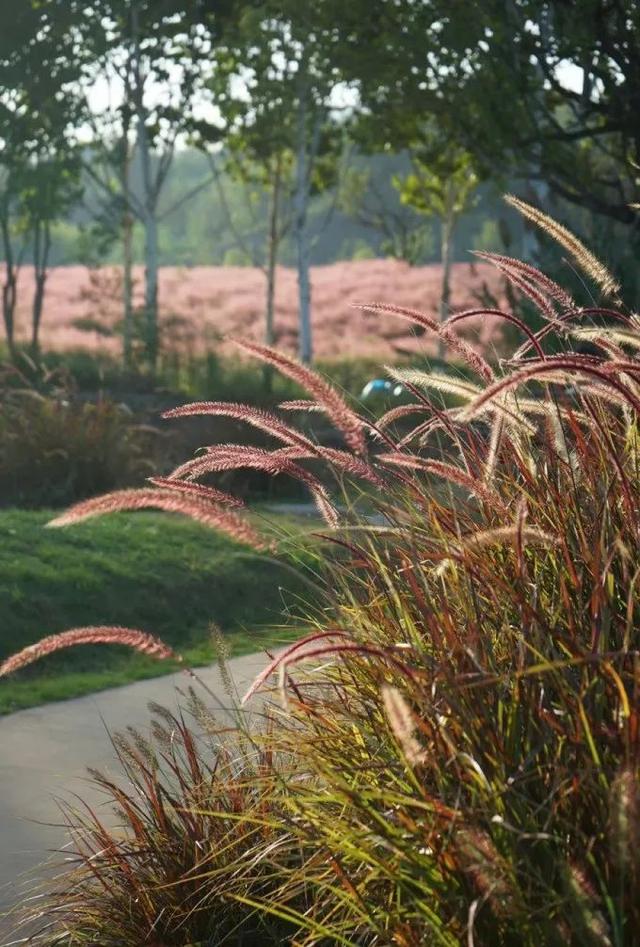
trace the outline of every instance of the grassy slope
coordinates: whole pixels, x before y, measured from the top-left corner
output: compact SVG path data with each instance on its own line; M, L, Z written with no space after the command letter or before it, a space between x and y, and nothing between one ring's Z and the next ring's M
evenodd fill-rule
M103 623L137 627L154 633L173 646L192 664L205 663L215 657L210 634L211 621L222 629L233 654L246 653L291 637L292 629L286 627L285 602L294 603L309 593L301 581L276 563L250 553L224 537L176 517L150 513L114 516L59 530L44 530L47 512L0 511L0 657L4 657L48 634L78 626ZM53 655L12 677L0 680L0 713L81 694L176 669L169 662L161 663L118 647L83 646Z

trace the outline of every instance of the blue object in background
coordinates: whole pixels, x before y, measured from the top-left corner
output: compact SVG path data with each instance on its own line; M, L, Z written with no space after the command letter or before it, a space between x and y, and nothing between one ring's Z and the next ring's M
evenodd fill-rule
M402 393L404 389L402 385L398 384L394 385L391 381L383 379L373 379L366 384L363 389L360 396L363 400L374 394L382 394L398 396Z

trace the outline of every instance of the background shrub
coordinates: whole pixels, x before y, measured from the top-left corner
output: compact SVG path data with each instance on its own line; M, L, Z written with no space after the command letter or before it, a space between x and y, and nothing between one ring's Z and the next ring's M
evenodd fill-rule
M36 391L26 389L4 396L0 413L0 502L4 505L15 505L29 508L54 507L121 486L141 483L153 471L159 433L136 422L127 408L107 400L91 403L74 400L64 396L42 395Z

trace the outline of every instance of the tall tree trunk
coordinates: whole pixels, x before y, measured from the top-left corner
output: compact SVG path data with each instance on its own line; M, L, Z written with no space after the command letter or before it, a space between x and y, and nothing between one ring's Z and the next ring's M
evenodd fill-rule
M3 208L3 212L0 221L0 229L4 254L5 272L5 277L2 289L2 310L6 342L10 358L14 360L15 354L15 311L17 299L17 268L14 260L7 208Z
M455 215L454 208L455 196L452 183L448 182L446 187L445 208L445 214L441 222L441 251L442 281L439 311L439 320L442 324L449 315L451 292L451 271L454 250L453 239L455 224ZM439 337L438 344L438 358L444 358L446 353L443 340Z
M14 270L7 267L6 277L2 291L3 317L5 329L5 337L10 358L13 360L15 356L15 310L17 299L17 282Z
M127 207L123 219L123 348L123 359L125 371L131 371L133 360L132 354L133 338L133 216Z
M159 345L158 324L158 227L155 213L149 212L144 221L145 231L145 296L146 338L148 358L151 369L155 372L157 365Z
M146 124L148 116L144 103L144 89L146 78L142 73L138 9L137 4L133 3L131 15L132 33L134 49L132 67L132 94L135 105L137 121L137 135L142 175L144 212L142 220L145 232L145 337L147 357L152 372L156 372L159 346L158 327L158 244L157 195L153 180L151 147Z
M307 228L307 221L310 181L310 174L308 148L307 93L303 62L300 66L301 81L299 93L297 123L296 172L296 182L294 198L294 228L297 256L298 295L299 301L299 353L301 361L308 364L312 361L313 352L311 318L310 249Z
M131 207L131 151L129 139L131 127L131 58L129 57L126 67L123 110L122 151L123 163L122 167L124 208L122 223L123 247L123 362L125 371L131 371L133 360L133 234L134 220Z
M156 215L155 202L151 191L150 170L151 157L149 152L146 129L140 142L140 147L143 169L143 177L145 192L143 225L145 233L145 338L147 357L151 370L155 372L157 365L159 344L158 323L158 225Z
M279 206L282 172L282 154L278 153L273 170L271 201L269 217L268 247L266 277L267 281L266 294L266 309L265 340L266 346L272 346L275 341L275 326L274 322L275 306L276 272L278 252L280 239L279 224ZM273 367L265 362L263 371L264 375L265 391L270 392L272 387Z
M310 255L306 227L302 227L297 234L297 257L298 279L299 313L299 353L302 363L310 364L313 356L313 348L311 318Z
M272 346L275 340L274 311L277 260L280 236L279 231L279 206L282 172L282 155L278 153L273 173L271 202L269 220L268 253L267 266L267 289L266 312L265 339L267 345Z
M48 272L48 262L51 242L50 225L49 220L36 224L34 243L34 260L35 288L32 311L32 326L31 349L32 354L35 359L39 358L40 350L40 341L39 337L43 308L46 283Z
M543 210L549 195L549 186L540 176L545 145L538 140L532 150L525 200ZM520 243L519 258L526 262L535 262L538 254L541 229L521 216L520 221ZM524 20L526 13L520 10L516 0L507 0L505 11L507 23L513 30L516 36L525 25ZM535 61L534 67L540 84L539 91L533 101L533 111L540 104L544 110L546 76L539 60ZM551 26L549 9L543 6L539 22L542 49L548 48ZM517 47L513 45L514 69L516 75L518 70L518 54Z

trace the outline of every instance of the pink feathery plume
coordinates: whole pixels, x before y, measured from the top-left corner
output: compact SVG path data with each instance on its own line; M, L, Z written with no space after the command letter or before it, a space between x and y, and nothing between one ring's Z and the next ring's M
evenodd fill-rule
M313 453L315 446L309 439L286 424L273 413L247 405L223 402L198 402L189 404L169 410L161 416L165 419L170 419L201 415L230 417L247 423L277 438L290 445L304 447Z
M536 336L523 321L512 313L503 310L487 308L488 309L473 309L460 312L454 314L445 320L443 324L445 327L454 325L461 321L480 316L490 316L502 319L509 322L517 327L527 338L540 358L544 358L545 354Z
M270 452L263 449L244 445L225 444L212 446L204 456L195 458L183 464L172 472L170 479L185 477L196 478L211 473L244 468L261 470L271 475L284 474L291 476L303 483L310 489L320 513L329 525L333 527L338 523L337 511L331 502L326 489L312 473L294 462L294 458L299 458L301 449L296 447L289 447Z
M181 660L179 656L159 639L139 630L116 626L95 626L78 628L49 636L9 657L0 666L0 677L7 676L56 651L83 644L115 644L124 645L146 655L162 660L172 659Z
M371 464L349 452L329 447L318 447L318 454L320 458L325 460L333 466L361 479L368 481L380 487L385 487L385 481Z
M458 467L444 462L423 458L410 454L397 453L380 455L379 459L384 462L404 467L425 471L452 482L468 490L480 499L495 508L504 511L504 505L499 496L478 479L473 477Z
M491 263L508 277L515 273L522 279L526 280L530 283L539 287L545 294L559 303L566 309L575 309L575 303L571 296L556 282L535 267L519 260L505 255L482 251L473 251L476 256Z
M146 488L117 491L95 498L77 503L47 524L50 527L59 527L77 523L93 517L120 511L132 511L146 509L154 509L181 514L210 527L224 532L236 540L260 551L268 548L268 544L258 534L239 514L192 497L181 495L173 491Z
M510 282L525 296L530 300L546 320L555 324L557 321L557 313L553 305L548 299L548 297L535 286L515 272L509 272L507 276Z
M206 448L206 453L191 459L178 466L170 475L170 479L186 478L193 479L208 473L221 472L243 468L250 469L258 469L270 474L289 473L293 476L298 476L298 471L292 460L301 458L301 448L288 447L270 451L263 448L246 445L228 443L215 445Z
M279 668L282 664L289 660L293 654L321 640L345 638L351 638L346 632L335 630L337 631L318 632L308 635L298 640L289 646L276 656L255 679L243 697L241 703L245 704Z
M492 382L495 376L488 362L463 340L443 324L421 311L391 304L375 302L353 304L354 308L396 315L435 333L448 345L479 375L487 382Z
M403 418L417 413L424 414L426 409L424 404L420 403L411 403L394 407L390 409L378 420L377 424L378 430L384 430L390 425Z
M151 477L148 481L158 488L184 493L209 502L243 509L246 505L243 500L216 488L195 483L163 477Z
M284 375L297 383L310 393L331 419L338 430L342 432L349 447L357 453L363 453L365 449L364 422L348 405L338 391L317 373L288 356L274 349L243 340L234 340L237 345L247 352L274 366Z
M640 401L628 387L610 374L612 363L598 367L592 357L572 355L548 357L543 361L532 362L524 368L515 371L510 375L498 380L487 388L462 410L461 419L468 421L477 416L488 403L504 392L518 387L526 382L543 376L563 372L574 372L593 378L615 389L637 413L640 413Z
M607 308L601 307L581 307L572 309L559 315L553 324L546 325L535 334L536 340L540 341L558 329L558 323L565 324L595 315L608 317L632 327L634 326L633 319L625 313ZM531 342L527 341L514 352L511 359L512 362L520 360L531 346Z
M351 655L385 661L409 679L415 679L419 676L409 665L395 657L389 649L347 641L339 644L325 644L316 648L302 649L277 662L281 673L288 668L310 660L328 658L333 656L341 658ZM254 683L243 699L244 703L256 690L258 685ZM329 634L326 638L338 637Z
M324 520L330 527L335 528L339 525L339 517L337 511L331 502L325 489L321 487L320 489L312 489L312 494L317 508Z

